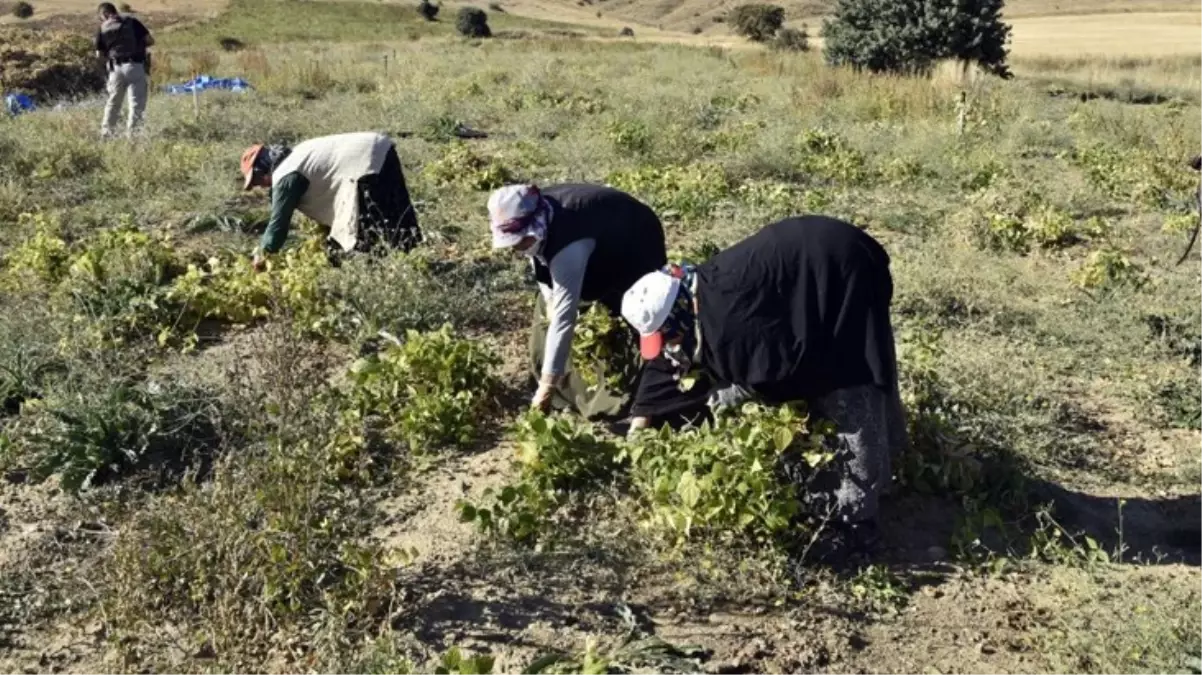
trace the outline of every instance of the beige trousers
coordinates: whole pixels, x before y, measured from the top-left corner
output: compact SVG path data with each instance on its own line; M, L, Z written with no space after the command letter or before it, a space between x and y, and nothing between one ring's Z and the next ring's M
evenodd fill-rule
M142 63L128 63L114 66L108 75L107 88L108 97L105 108L101 134L106 137L113 136L118 124L124 98L128 97L128 131L131 135L137 130L141 128L148 95L148 79Z

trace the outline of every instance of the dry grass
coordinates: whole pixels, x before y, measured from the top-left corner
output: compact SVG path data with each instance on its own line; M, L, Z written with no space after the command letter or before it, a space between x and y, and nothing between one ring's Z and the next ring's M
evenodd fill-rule
M1122 57L1084 56L1047 56L1037 57L1019 56L1013 60L1013 67L1018 76L1065 89L1069 92L1137 102L1153 102L1166 98L1197 101L1202 90L1202 63L1197 56Z

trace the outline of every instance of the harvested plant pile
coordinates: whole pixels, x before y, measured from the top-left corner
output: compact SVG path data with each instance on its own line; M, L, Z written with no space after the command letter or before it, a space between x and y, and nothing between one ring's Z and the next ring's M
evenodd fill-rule
M92 47L85 37L20 29L0 30L0 91L25 93L40 101L44 101L100 91L104 85L103 71L92 53Z

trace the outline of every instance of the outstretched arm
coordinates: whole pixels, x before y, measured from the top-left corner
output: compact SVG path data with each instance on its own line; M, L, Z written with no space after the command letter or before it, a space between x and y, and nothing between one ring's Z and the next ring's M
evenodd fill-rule
M595 248L595 239L587 239L574 242L559 252L549 263L550 273L552 282L547 303L549 322L545 343L539 390L535 398L535 404L544 407L549 400L551 390L565 372L570 353L586 267L590 256Z
M272 212L266 229L254 254L253 265L256 272L265 269L266 262L265 255L279 252L287 238L294 212L308 186L308 181L301 175L294 172L283 177L272 186Z
M272 186L272 213L266 230L261 239L260 248L263 253L276 253L281 249L288 236L292 217L297 205L308 187L308 181L301 174L293 172L283 177Z

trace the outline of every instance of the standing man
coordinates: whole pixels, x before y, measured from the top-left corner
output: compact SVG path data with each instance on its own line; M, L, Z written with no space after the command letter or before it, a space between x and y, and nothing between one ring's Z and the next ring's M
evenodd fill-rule
M102 137L109 138L113 136L121 111L123 98L127 96L129 105L128 126L129 136L141 128L148 94L148 75L149 55L146 49L154 44L154 40L144 25L136 18L120 15L113 3L105 2L98 6L100 27L96 35L96 55L105 61L107 76L107 97L102 128Z
M265 269L267 256L279 252L287 238L295 210L299 211L328 229L327 248L333 261L340 252L365 251L382 252L396 247L409 252L422 238L415 210L411 202L394 142L388 135L375 132L352 132L309 139L293 147L255 144L243 153L241 164L245 190L262 187L271 189L271 217L254 256L255 269Z

